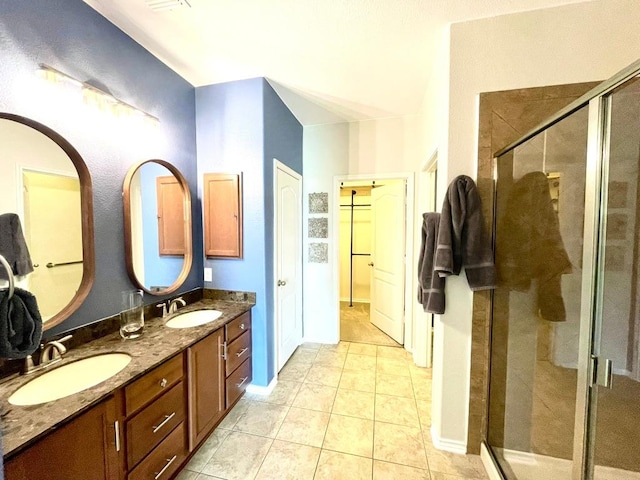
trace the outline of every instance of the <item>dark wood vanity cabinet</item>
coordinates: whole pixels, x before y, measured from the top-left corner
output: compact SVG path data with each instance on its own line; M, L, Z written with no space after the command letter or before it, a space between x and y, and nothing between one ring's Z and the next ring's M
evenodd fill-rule
M33 480L37 479L58 480L111 480L119 478L119 464L117 446L116 419L116 408L114 398L110 397L48 435L9 461L5 465L5 480Z
M189 445L190 451L194 450L210 433L239 398L251 381L251 312L246 312L230 322L223 328L217 330L187 350L187 365L189 392Z
M186 410L183 354L179 354L165 362L124 388L126 418L125 425L128 480L153 478L160 480L171 477L179 468L187 456L186 427L187 410Z
M127 385L114 391L110 397L48 435L5 463L5 480L125 480L171 479L181 469L191 453L203 442L238 400L251 380L251 314L249 310L180 353L167 360Z
M244 392L252 379L251 348L252 343L251 332L251 315L249 311L225 325L226 351L227 355L225 372L226 376L225 386L226 396L226 408L230 409Z
M222 417L225 410L225 403L224 390L225 386L224 335L224 329L219 329L194 345L187 350L187 365L189 392L189 418L190 422L189 443L190 450L194 449L210 432Z

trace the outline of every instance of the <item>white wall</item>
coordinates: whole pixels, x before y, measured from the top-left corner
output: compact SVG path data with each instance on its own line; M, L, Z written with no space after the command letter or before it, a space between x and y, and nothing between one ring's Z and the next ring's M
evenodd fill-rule
M308 239L308 193L327 193L329 201L329 212L334 212L337 208L333 201L334 187L333 176L347 174L349 159L349 123L338 123L303 127L303 237L306 241L303 245L303 298L304 340L312 342L337 343L339 339L338 331L339 319L339 304L334 305L333 287L339 279L338 271L334 271L335 256L339 250L330 244L328 263L308 263L308 242L322 242L317 239ZM329 229L332 230L334 224L332 214L328 213ZM329 239L333 235L329 230Z
M410 171L416 171L424 155L422 128L422 119L420 115L393 117L355 122L349 123L349 174L392 173Z
M440 180L447 183L460 173L476 177L478 114L478 94L484 92L606 79L637 59L640 52L640 7L637 0L603 0L455 24L451 26L450 39L448 110L445 116L425 121L423 126L440 129L445 122L449 131L443 136L428 130L422 133L427 138L446 138L446 142L438 144L438 169ZM469 384L472 297L463 278L447 282L448 312L436 319L435 331L433 385L433 423L432 430L434 443L456 451L466 446ZM432 81L424 99L435 99L447 93L437 81ZM446 69L446 54L440 63ZM428 113L429 105L425 105L422 110Z
M308 194L315 192L329 192L329 229L333 229L336 207L333 202L335 184L333 176L346 175L397 173L419 171L420 164L426 159L421 115L401 116L355 122L309 126L304 127L303 146L303 169L304 211L308 213ZM329 244L329 264L308 263L308 245L309 241L321 241L314 239L306 241L304 259L304 341L336 343L339 339L339 311L334 291L339 281L339 271L333 267L339 248ZM414 270L418 261L410 257L408 262ZM305 216L303 235L307 239L307 220ZM413 292L417 286L413 283L407 287ZM330 230L328 242L334 235Z

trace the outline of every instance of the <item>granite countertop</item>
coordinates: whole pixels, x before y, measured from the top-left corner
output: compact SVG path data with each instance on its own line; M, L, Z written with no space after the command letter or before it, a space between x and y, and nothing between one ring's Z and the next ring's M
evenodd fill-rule
M1 386L0 395L2 430L2 443L5 459L23 448L55 426L104 399L117 389L125 385L206 336L252 308L255 303L224 300L203 299L180 309L177 314L201 309L213 309L221 311L222 315L214 321L197 327L177 329L166 327L165 323L176 314L161 318L146 319L143 334L138 338L130 340L123 340L118 331L70 350L61 361L50 368L32 375L21 375L8 381ZM132 358L130 362L122 371L100 384L64 398L38 405L28 406L16 406L9 403L8 398L19 387L40 375L65 364L90 356L115 352L128 353Z

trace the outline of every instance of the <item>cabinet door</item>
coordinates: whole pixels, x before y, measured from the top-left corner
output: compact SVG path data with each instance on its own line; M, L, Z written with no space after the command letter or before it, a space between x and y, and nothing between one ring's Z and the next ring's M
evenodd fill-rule
M219 329L188 349L189 414L189 447L191 451L206 437L224 413L225 363L222 357L224 337L224 329Z
M204 212L205 234L205 252L207 256L242 258L242 194L241 177L237 174L222 174L213 173L204 175Z
M116 447L114 424L116 416L115 402L111 397L55 431L7 462L5 466L5 480L32 480L36 479L59 480L114 480L118 478L118 454Z
M159 242L159 255L185 255L185 227L184 204L184 193L181 185L178 179L171 175L169 176L160 176L156 178L157 197L158 238Z

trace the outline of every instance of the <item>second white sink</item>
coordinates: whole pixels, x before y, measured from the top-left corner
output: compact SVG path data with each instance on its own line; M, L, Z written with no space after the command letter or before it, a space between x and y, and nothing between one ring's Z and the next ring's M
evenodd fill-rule
M50 370L27 383L15 391L8 399L9 403L23 406L40 404L59 399L74 394L98 384L108 379L126 367L132 359L129 355L121 353L110 353L85 358Z
M166 326L172 328L188 328L202 325L215 320L221 316L222 312L215 310L203 309L205 310L197 310L178 314L166 322Z

